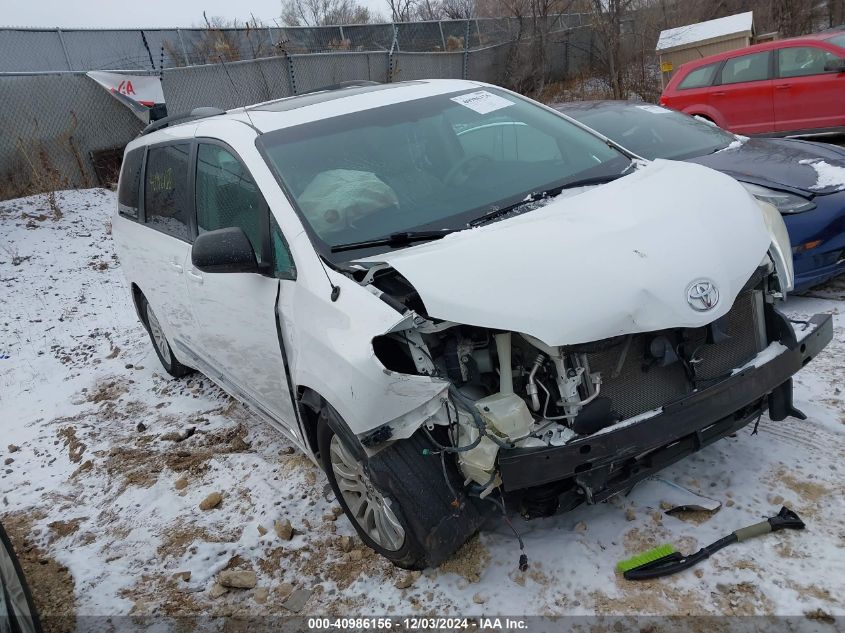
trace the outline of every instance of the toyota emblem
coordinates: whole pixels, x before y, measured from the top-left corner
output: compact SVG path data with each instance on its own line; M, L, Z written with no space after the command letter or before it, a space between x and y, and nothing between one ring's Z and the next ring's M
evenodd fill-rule
M687 301L694 310L701 312L709 311L715 307L719 300L719 293L717 288L713 282L705 279L701 279L693 282L687 287Z

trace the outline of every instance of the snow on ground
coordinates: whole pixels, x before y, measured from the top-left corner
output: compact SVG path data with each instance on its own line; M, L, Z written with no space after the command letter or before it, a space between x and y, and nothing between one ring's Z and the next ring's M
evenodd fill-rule
M515 516L531 564L527 573L515 570L519 549L510 531L497 519L447 564L416 577L394 568L361 545L345 517L335 519L333 498L322 473L275 432L199 374L175 381L162 372L143 329L137 321L112 248L108 222L115 194L98 189L58 193L52 205L46 195L0 203L3 241L0 252L0 460L0 517L22 551L37 601L48 614L180 614L287 613L281 605L294 586L312 592L302 612L312 614L689 614L845 614L845 497L843 488L845 413L845 283L839 282L789 302L788 309L800 318L821 311L835 315L835 342L796 377L796 404L808 414L807 421L761 422L757 437L747 428L664 471L664 477L723 502L723 508L709 519L696 514L678 518L662 513L659 485L646 484L633 496L527 524ZM784 502L807 520L806 532L782 532L728 548L695 569L671 578L633 585L613 574L616 561L666 541L688 552L778 510ZM222 569L253 570L258 577L256 589L232 589L216 598L214 579ZM289 542L277 535L275 522L290 520L296 533ZM202 511L199 503L215 491L223 495L218 507Z
M845 167L830 164L823 160L811 159L799 160L799 164L806 164L811 166L817 173L817 182L809 188L814 189L825 189L829 187L835 187L839 190L845 190Z

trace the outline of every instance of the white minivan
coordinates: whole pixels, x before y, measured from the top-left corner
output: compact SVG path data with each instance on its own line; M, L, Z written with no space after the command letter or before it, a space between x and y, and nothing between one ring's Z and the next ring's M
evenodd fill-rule
M830 316L818 315L798 332L777 307L792 284L791 248L780 215L731 178L695 164L642 160L564 115L508 90L476 82L435 80L386 84L354 83L225 112L208 108L155 122L126 147L112 232L135 306L165 369L176 378L198 369L277 428L323 467L338 500L364 542L397 564L412 569L440 563L459 547L491 512L519 512L528 519L608 499L667 465L759 418L766 410L773 421L803 415L792 406L792 376L833 337Z

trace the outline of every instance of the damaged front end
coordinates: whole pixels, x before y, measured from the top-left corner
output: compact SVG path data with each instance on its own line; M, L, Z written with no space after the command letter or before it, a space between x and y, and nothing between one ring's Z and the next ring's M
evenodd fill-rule
M392 267L382 263L360 265L354 273L358 282L406 317L391 331L372 340L377 360L390 372L427 376L444 381L449 389L421 410L358 436L361 442L373 454L394 440L410 437L419 427L441 451L453 455L468 491L483 498L497 489L518 500L525 517L543 516L584 503L596 503L625 490L652 473L757 419L767 410L772 421L801 415L792 405L792 376L832 339L832 324L829 315L817 315L798 333L776 306L788 286L784 272L768 254L720 317L695 327L678 327L616 335L599 341L551 346L531 334L480 327L431 318L412 284ZM690 287L690 302L696 299L707 287Z

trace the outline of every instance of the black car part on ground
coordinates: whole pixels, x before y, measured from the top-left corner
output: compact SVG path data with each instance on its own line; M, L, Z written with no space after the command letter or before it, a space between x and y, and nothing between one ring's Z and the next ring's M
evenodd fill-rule
M504 450L499 453L499 464L504 490L532 498L538 492L550 497L552 487L559 496L562 507L571 508L583 502L597 503L630 488L642 479L756 420L767 410L774 421L801 415L792 405L792 377L832 340L833 329L831 315L814 315L808 323L809 333L798 341L788 318L768 303L765 308L766 329L769 342L779 342L787 348L758 367L750 366L663 406L662 412L646 419L554 447Z

